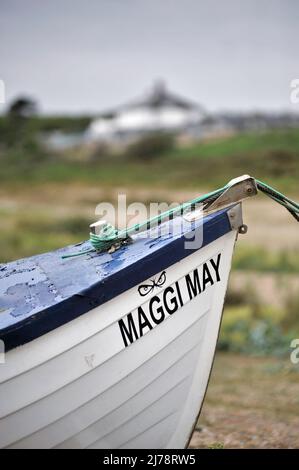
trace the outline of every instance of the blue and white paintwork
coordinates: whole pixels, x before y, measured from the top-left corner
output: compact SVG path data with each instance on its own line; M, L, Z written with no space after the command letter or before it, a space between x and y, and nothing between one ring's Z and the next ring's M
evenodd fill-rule
M90 248L88 242L0 266L0 338L5 342L5 364L0 364L0 447L66 447L127 448L184 447L187 443L203 400L210 372L217 339L237 228L232 229L228 209L224 209L184 225L184 233L165 233L161 226L145 234L136 235L132 244L123 247L111 254L94 253L64 260L61 256ZM164 320L155 322L126 344L120 332L120 322L128 322L128 315L136 319L140 311L146 310L154 295L156 304L166 300L176 306L175 313L163 314L162 302L159 310ZM186 278L206 265L212 266L220 256L219 276L204 290L188 297ZM203 236L201 248L185 249L185 235L200 232ZM179 301L172 297L173 287L180 289ZM142 289L144 284L152 286L147 296ZM182 223L179 216L174 225ZM240 204L233 209L241 211Z
M204 230L202 247L231 230L226 209L189 224L185 226L185 232L172 235L167 233L163 235L163 225L148 232L148 236L143 233L134 237L134 243L123 247L112 254L105 253L101 254L94 253L80 257L62 259L64 255L89 249L91 244L87 241L51 252L0 265L0 339L4 340L7 350L36 338L104 303L192 253L195 249L184 249L185 235L192 231ZM174 220L173 232L177 224L181 225L181 216ZM155 232L159 233L156 239Z

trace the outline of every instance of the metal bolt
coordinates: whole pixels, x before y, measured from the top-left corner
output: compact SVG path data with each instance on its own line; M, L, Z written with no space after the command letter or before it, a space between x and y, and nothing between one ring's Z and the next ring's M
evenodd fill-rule
M246 234L248 230L248 226L244 224L240 226L238 231L239 231L240 234Z

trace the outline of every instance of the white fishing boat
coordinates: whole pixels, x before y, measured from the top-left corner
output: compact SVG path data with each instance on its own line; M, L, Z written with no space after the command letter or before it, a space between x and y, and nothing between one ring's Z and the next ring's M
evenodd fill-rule
M134 236L114 252L89 252L89 242L6 264L0 266L0 336L5 347L5 362L0 365L0 448L183 448L187 446L203 402L213 362L235 242L239 232L244 232L240 200L257 193L255 179L244 177L234 181L222 191L206 199L204 206L173 218ZM199 246L186 246L186 239L190 240L190 235L202 237ZM83 256L70 257L75 250ZM162 230L172 222L172 230ZM180 225L184 230L173 230Z

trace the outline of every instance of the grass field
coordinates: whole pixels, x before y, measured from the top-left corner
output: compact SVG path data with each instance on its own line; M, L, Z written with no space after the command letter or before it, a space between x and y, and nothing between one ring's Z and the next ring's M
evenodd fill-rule
M192 189L200 187L213 187L222 186L233 177L246 173L261 179L266 179L269 184L277 185L279 189L293 193L298 191L299 164L299 129L289 129L262 133L242 134L191 145L187 147L175 147L165 151L161 155L148 159L143 159L141 146L140 159L127 152L110 153L93 147L84 150L76 149L66 154L53 155L43 149L32 140L26 141L12 147L0 148L0 161L1 165L0 184L13 186L51 182L61 183L70 182L83 182L100 185L99 187L143 187Z

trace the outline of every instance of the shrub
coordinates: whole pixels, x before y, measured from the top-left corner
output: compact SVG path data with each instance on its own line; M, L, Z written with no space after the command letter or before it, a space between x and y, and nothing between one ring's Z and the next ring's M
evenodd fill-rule
M218 344L218 349L231 352L261 355L267 355L271 354L278 355L284 355L288 354L291 335L284 333L278 320L280 313L268 308L262 307L258 318L250 305L239 307L232 307L225 309L220 336Z
M174 138L172 135L163 133L158 133L156 134L151 134L143 137L128 146L125 153L128 158L139 159L145 161L149 161L158 157L173 149L174 147Z

